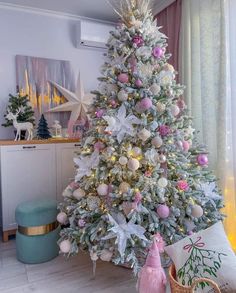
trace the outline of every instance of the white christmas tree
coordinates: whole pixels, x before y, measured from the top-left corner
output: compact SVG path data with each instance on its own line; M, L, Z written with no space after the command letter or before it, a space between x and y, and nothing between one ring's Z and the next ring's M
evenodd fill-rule
M148 247L155 234L159 232L167 244L173 243L192 233L206 228L221 219L222 198L215 183L215 176L207 169L208 161L206 150L195 141L191 118L188 116L183 98L183 86L177 84L175 79L176 73L172 65L168 64L169 55L165 54L167 44L165 35L161 33L148 6L148 0L120 0L115 8L121 19L121 23L111 35L108 41L107 59L102 68L102 75L94 104L90 112L92 126L85 140L81 142L81 152L75 162L79 168L74 182L64 191L65 201L60 205L61 213L57 216L60 222L68 225L62 230L60 242L61 251L70 255L76 254L81 250L89 250L93 262L99 258L119 264L128 263L137 272L145 259Z

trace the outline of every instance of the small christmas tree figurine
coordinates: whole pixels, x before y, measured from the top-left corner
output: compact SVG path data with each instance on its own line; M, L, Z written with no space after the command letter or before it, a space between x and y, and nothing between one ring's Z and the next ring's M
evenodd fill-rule
M7 117L9 113L15 114L18 113L17 120L19 123L24 122L29 122L35 125L34 111L33 110L28 97L27 95L23 95L21 96L19 92L15 95L9 94L9 103L7 107L6 113L4 116L6 120L6 122L1 126L8 127L13 125L13 121Z
M47 139L51 138L51 134L50 134L48 126L47 121L42 113L40 120L39 121L39 122L37 130L37 137L41 139Z

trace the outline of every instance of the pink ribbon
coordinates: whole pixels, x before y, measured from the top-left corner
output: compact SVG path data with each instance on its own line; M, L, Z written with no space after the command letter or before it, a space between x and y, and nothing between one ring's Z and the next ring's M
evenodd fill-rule
M191 239L192 244L189 244L185 246L184 247L183 249L188 251L188 253L191 253L189 252L193 249L191 248L198 247L200 248L205 246L205 243L201 242L200 242L202 238L203 237L198 237L196 242L194 244Z

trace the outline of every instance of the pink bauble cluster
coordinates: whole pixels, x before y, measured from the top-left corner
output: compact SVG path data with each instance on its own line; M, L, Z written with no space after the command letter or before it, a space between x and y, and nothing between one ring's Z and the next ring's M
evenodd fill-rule
M160 47L155 47L153 50L153 56L156 58L160 58L164 56L164 50Z
M99 141L95 143L94 146L94 150L99 151L103 150L105 147L104 143L103 143Z
M167 125L161 125L158 129L159 132L162 137L167 136L169 133L170 135L171 130L169 126Z
M144 43L144 41L142 37L142 36L137 35L133 37L132 41L137 47L141 47Z
M163 204L158 206L156 211L160 218L164 219L169 217L170 213L169 207L167 205Z
M97 118L103 118L101 117L105 114L105 110L103 109L98 109L95 113Z
M149 98L143 98L140 102L140 109L145 111L146 110L150 109L152 106L152 100Z
M79 219L78 221L78 225L81 229L82 228L86 225L86 223L84 219Z
M197 156L197 162L200 166L204 166L208 165L208 158L206 154L201 154Z
M118 75L118 81L122 83L128 83L129 82L129 78L128 74L124 73L122 73Z
M177 186L179 190L183 191L187 191L189 188L189 186L186 180L181 180L177 182Z

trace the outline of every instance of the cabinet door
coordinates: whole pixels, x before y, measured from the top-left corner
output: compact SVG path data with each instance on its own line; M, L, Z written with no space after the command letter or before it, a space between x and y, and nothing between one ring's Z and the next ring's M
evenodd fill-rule
M6 146L1 146L1 170L2 204L3 230L13 229L16 227L15 220L15 209L18 204L24 201L41 198L56 198L56 178L55 155L55 146L51 144L38 144L36 145L28 145Z
M66 143L64 144L56 144L56 151L57 179L57 199L59 202L63 201L62 193L69 183L74 180L76 168L75 167L73 159L77 156L78 148L79 150L79 146L78 144L70 143Z

